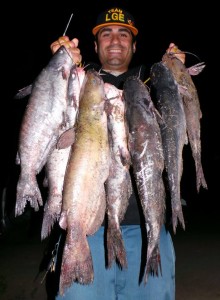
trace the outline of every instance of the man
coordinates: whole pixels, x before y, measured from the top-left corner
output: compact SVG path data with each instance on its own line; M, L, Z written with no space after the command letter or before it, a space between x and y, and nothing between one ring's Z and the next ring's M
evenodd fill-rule
M97 300L103 300L107 299L112 300L133 300L137 299L156 300L175 300L175 256L171 236L164 226L161 231L160 240L160 249L162 268L162 276L149 276L146 286L142 280L143 274L143 270L145 263L142 257L143 245L146 244L144 229L143 218L138 197L133 193L129 200L129 205L124 219L121 224L121 229L127 257L127 269L122 269L115 263L110 269L106 269L104 241L104 225L92 236L89 236L88 239L92 255L94 271L94 280L92 284L84 285L75 282L68 288L63 296L58 295L56 299L75 300L73 299L82 300L86 299ZM133 16L123 9L114 7L105 11L99 15L96 26L91 30L95 38L95 50L102 66L90 65L86 68L94 68L100 71L104 81L114 85L118 88L122 89L127 76L138 75L143 81L147 79L144 65L129 69L129 65L136 50L136 37L138 33ZM52 53L55 53L60 46L63 45L68 48L72 55L73 60L77 65L83 60L78 45L78 39L69 40L68 36L63 36L51 44Z

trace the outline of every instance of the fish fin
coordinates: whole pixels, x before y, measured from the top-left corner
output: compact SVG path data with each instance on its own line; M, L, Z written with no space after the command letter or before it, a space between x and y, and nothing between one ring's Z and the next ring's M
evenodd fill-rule
M131 164L131 159L130 154L128 150L129 149L124 149L123 147L119 147L120 157L120 158L122 165L129 168L129 167Z
M160 253L159 248L160 247L156 246L152 253L151 257L147 259L146 269L144 279L144 283L146 284L148 279L148 275L151 274L153 276L157 276L157 278L160 274L162 277L162 269Z
M14 96L14 99L20 99L25 97L31 94L32 88L32 84L29 85L19 90L17 94Z
M56 219L53 215L48 214L44 216L42 224L41 235L41 240L43 240L49 236L53 227L54 223L55 223Z
M108 226L107 233L107 243L108 263L108 267L109 269L112 265L113 261L115 261L117 257L117 259L120 264L122 268L126 268L127 266L126 252L125 249L121 232L120 228L113 228L113 226Z
M65 211L64 210L61 214L60 220L59 221L59 225L62 229L66 230L67 228L67 212Z
M172 207L172 217L173 231L175 235L176 233L176 231L178 220L181 225L184 231L185 229L185 225L183 213L182 208L181 202L180 201L179 209L174 210Z
M188 73L193 76L197 75L202 72L205 67L206 66L204 62L201 62L188 68L187 69Z
M165 122L160 112L155 108L154 113L155 111L155 116L157 121L160 126L163 125L165 125Z
M44 187L49 187L48 178L45 174L45 176L43 180L43 184L42 182L43 186Z
M89 284L93 282L94 276L93 265L92 258L88 242L86 236L79 232L79 230L75 231L75 224L72 229L70 229L67 233L64 249L62 260L60 280L60 287L59 285L60 294L63 295L65 291L73 282L77 282L81 284Z
M42 240L49 236L54 225L59 219L61 211L61 206L56 204L62 202L62 196L60 195L54 195L53 198L48 200L44 207L44 214L42 223L41 234L41 240ZM57 205L53 205L53 203L55 204Z
M17 216L21 215L24 211L27 202L29 202L31 207L36 211L38 211L40 206L44 205L43 204L41 193L36 180L30 180L27 178L23 181L20 177L17 186L16 204L15 211L15 215ZM22 183L24 182L25 184Z
M200 165L199 167L198 164L196 164L196 170L197 186L197 191L199 194L200 188L201 186L206 189L208 189L208 188L205 178L202 166Z
M16 153L15 164L20 165L21 162L19 153L18 152Z
M61 135L58 140L56 148L59 149L63 149L67 148L73 144L75 140L75 129L73 128L71 128L67 130L63 133Z
M193 100L193 98L190 92L188 91L187 87L182 85L178 84L178 90L181 95L187 97L187 100Z

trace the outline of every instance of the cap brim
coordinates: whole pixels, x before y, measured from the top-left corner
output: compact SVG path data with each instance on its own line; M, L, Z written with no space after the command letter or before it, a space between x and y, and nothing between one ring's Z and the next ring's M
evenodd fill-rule
M104 27L109 26L116 25L128 28L134 35L135 37L138 33L138 29L128 24L124 24L115 22L108 22L110 23L106 23L98 25L92 29L93 36L94 35L96 35L99 30Z

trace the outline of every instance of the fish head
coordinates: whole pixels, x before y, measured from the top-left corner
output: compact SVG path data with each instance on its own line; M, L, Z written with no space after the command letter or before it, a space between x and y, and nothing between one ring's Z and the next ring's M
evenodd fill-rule
M166 51L166 55L170 56L168 57L176 58L182 62L184 65L185 63L185 53L178 48L178 46L173 43L170 43L170 44L167 50Z

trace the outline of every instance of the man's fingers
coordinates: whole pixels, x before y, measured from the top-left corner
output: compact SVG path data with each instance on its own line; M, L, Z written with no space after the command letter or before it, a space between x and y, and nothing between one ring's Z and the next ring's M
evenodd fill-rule
M79 65L81 63L82 59L82 57L80 53L80 49L78 48L79 40L76 38L75 38L71 40L66 36L63 36L59 38L57 40L51 44L50 48L53 54L62 46L66 46L64 47L69 50L69 54L70 53L75 64Z

